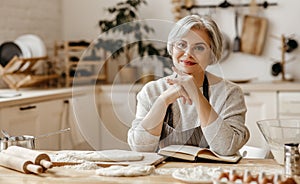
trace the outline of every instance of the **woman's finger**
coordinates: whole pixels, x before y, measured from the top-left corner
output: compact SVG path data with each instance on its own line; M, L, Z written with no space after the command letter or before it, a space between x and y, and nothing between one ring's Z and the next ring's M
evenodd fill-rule
M182 103L185 104L186 104L186 98L182 97L181 96Z
M172 67L172 69L177 75L181 76L185 75L185 73L179 70L175 67Z
M184 100L184 105L186 102L191 105L192 103L192 101L185 89L181 86L180 90L180 94L182 97L183 99L184 97L185 102Z

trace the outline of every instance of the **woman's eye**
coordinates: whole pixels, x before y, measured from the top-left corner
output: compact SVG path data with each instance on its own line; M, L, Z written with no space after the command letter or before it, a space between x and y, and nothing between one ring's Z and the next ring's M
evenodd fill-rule
M204 51L205 50L205 46L201 45L195 45L193 48L194 51Z
M187 44L186 43L181 41L182 42L177 42L176 46L179 48L183 49L187 47Z

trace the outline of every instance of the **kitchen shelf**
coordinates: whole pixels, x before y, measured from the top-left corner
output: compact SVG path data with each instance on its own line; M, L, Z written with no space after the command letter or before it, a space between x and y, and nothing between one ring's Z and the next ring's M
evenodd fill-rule
M90 42L84 41L62 41L60 42L55 42L54 51L54 56L57 62L64 61L64 72L66 77L65 80L65 86L68 87L76 83L76 85L81 84L91 84L92 82L103 83L107 83L107 65L105 61L100 59L90 60L81 60L82 56L88 49ZM103 52L103 58L107 58L105 56L106 52ZM97 72L100 70L100 73Z

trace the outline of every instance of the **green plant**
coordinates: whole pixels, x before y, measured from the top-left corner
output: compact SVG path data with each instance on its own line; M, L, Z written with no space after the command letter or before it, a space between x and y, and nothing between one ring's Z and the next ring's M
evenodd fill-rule
M111 17L110 19L99 20L99 26L101 33L107 35L99 38L98 43L94 46L98 49L101 48L112 53L111 57L115 59L122 54L124 54L127 63L128 65L136 53L141 57L146 56L146 55L151 57L162 56L160 57L156 57L160 60L165 60L165 57L168 56L166 46L159 48L150 41L147 41L147 34L154 33L154 29L146 24L145 22L140 20L138 13L139 9L142 5L147 5L147 2L144 0L128 0L117 3L115 6L105 9L110 13Z

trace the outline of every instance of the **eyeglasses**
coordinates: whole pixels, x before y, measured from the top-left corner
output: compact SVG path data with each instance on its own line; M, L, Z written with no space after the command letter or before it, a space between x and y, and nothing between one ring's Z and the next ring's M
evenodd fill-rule
M174 43L174 47L177 51L181 52L185 52L190 51L190 53L195 55L204 53L205 52L210 49L209 48L205 43L198 43L190 45L188 45L187 41L183 40L179 40Z

